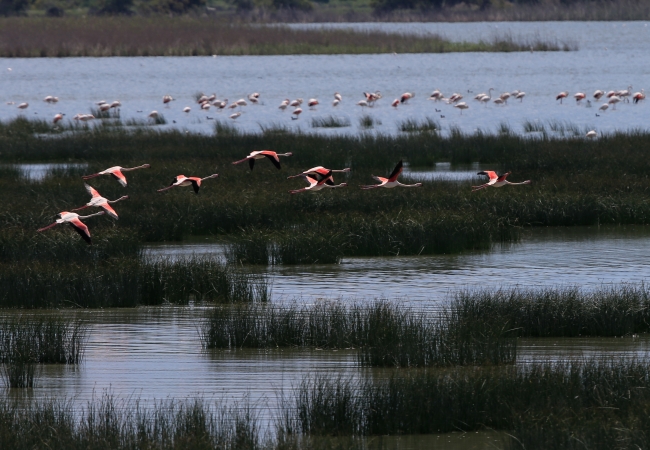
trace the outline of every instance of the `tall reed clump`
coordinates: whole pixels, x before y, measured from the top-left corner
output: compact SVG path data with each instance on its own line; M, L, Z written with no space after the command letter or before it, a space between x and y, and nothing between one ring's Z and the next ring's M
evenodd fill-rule
M461 320L470 323L498 322L506 324L516 335L524 337L562 337L593 336L608 337L650 332L650 289L643 284L639 285L622 284L588 291L574 287L568 288L524 289L520 288L491 291L466 291L458 293L448 306L450 312Z
M316 375L307 375L283 407L283 426L293 432L314 435L360 434L365 435L420 434L444 433L454 431L471 431L486 428L511 432L523 426L543 428L547 426L560 428L565 436L587 424L598 424L606 429L615 426L647 430L647 403L650 399L650 381L647 362L621 359L608 361L591 360L555 363L535 363L519 366L397 372L388 377L356 378Z
M103 264L87 265L70 264L58 265L49 263L15 264L5 266L0 272L0 307L36 308L57 307L133 307L141 305L159 305L164 303L185 304L191 301L234 302L249 302L266 301L268 297L267 281L263 275L253 275L240 271L217 260L205 258L193 258L174 261L164 258L146 262L124 258Z
M33 387L37 364L79 364L82 359L87 339L88 325L79 320L67 320L61 317L53 316L20 316L0 320L0 359L3 377L7 386L20 388Z
M266 438L259 419L251 406L245 401L232 405L221 403L210 404L200 398L181 401L169 400L147 405L141 401L120 401L107 393L99 398L93 398L79 411L70 400L45 399L26 403L6 398L0 400L0 444L2 448L18 450L37 448L83 449L96 448L108 448L119 450L141 448L169 450L176 449L244 449L257 450L277 448L270 438Z
M420 121L416 119L408 119L403 121L398 124L398 129L403 132L407 132L411 133L418 132L433 132L442 130L440 124L432 119L428 117Z
M506 330L486 323L479 327L474 323L469 324L458 321L456 316L450 315L441 320L429 320L421 314L394 304L382 301L369 305L356 305L346 306L339 303L320 303L307 307L292 306L284 308L273 307L269 305L240 305L214 309L204 324L201 333L203 343L206 348L244 348L301 347L336 348L357 348L361 366L382 367L413 367L467 365L492 365L514 363L516 356L516 341Z
M312 128L335 128L348 127L352 124L348 118L342 118L330 115L331 116L320 117L316 117L312 118L311 124Z

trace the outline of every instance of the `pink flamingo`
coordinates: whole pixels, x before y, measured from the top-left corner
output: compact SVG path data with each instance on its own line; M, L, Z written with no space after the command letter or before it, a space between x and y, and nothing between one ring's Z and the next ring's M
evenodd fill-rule
M251 171L254 167L255 160L267 158L279 169L281 169L280 161L278 156L292 156L291 152L280 154L270 150L263 150L261 151L254 151L250 153L247 157L241 160L233 162L232 164L239 164L248 160Z
M37 230L37 232L42 232L55 226L62 223L69 223L75 231L79 233L84 240L89 244L91 244L91 236L88 227L80 220L91 217L105 214L105 212L103 211L85 216L79 216L78 214L66 211L64 211L58 214L60 218L58 219L52 224Z
M90 207L99 207L103 208L108 215L115 219L119 219L118 215L110 205L110 204L118 202L129 198L128 194L115 200L111 201L105 198L99 194L99 192L89 185L84 183L85 188L92 197L90 201L86 205L72 210L72 211L76 211Z
M386 188L403 187L420 187L424 184L418 183L410 185L400 183L397 179L401 173L403 169L403 164L402 160L400 160L388 178L373 176L374 179L381 183L377 185L369 185L361 186L361 189L365 190L370 189L382 187Z
M177 176L173 179L171 184L167 187L157 190L157 192L161 192L178 186L187 186L192 185L193 188L196 194L198 194L202 181L208 179L218 177L218 174L213 174L207 177L202 178L196 177L187 177L181 174Z
M295 190L290 190L289 193L294 194L307 191L317 191L321 190L325 188L336 188L343 187L347 186L347 183L342 183L335 186L332 175L332 171L328 171L319 181L317 177L313 177L309 175L303 174L300 175L309 183L309 186L307 187Z
M111 167L103 171L94 174L82 176L83 179L86 180L94 178L103 175L112 175L123 187L127 187L127 181L125 177L122 172L137 170L138 169L149 168L151 164L146 164L139 166L130 168L126 168L118 166Z
M483 185L477 186L472 186L472 192L473 192L489 187L501 187L507 185L520 185L531 184L531 180L527 180L523 182L517 183L512 183L507 181L506 177L512 173L508 172L504 174L499 176L496 172L492 171L483 171L478 173L478 175L484 175L489 177L489 181Z

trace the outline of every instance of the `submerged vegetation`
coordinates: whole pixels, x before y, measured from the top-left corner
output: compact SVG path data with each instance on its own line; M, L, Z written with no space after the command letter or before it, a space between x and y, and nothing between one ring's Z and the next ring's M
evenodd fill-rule
M270 305L244 305L232 307L215 308L202 330L202 341L207 348L250 348L309 347L339 349L358 349L359 361L362 366L383 367L414 367L468 365L490 365L514 363L516 356L516 341L508 330L496 324L478 321L462 321L460 315L444 312L442 318L425 317L423 313L386 302L378 302L373 304L348 306L338 303L318 303L312 306L274 307Z
M162 17L148 18L140 17L124 18L99 17L77 18L72 17L54 20L43 18L22 18L0 19L0 57L152 56L272 55L305 54L419 53L476 52L506 52L535 50L540 51L576 50L574 45L539 39L517 39L511 36L495 37L490 40L477 42L452 42L440 36L332 29L301 29L281 26L248 25L230 21L191 17L177 18Z

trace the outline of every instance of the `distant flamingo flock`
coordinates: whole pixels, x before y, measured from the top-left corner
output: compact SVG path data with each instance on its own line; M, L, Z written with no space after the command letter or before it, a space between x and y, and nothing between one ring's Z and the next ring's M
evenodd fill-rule
M196 99L197 107L200 111L206 112L213 108L217 111L233 110L229 117L234 120L242 117L244 107L250 105L261 105L260 93L254 92L231 103L227 98L219 99L216 94L207 95L203 94L198 95ZM615 111L617 103L629 103L631 98L635 105L646 98L644 89L633 93L632 86L628 86L627 89L615 90L596 90L592 95L595 102L604 101L598 108L599 112L607 111L610 107ZM487 91L474 95L471 90L467 90L467 95L472 94L475 101L487 107L489 103L499 106L507 106L509 98L523 102L526 92L520 90L506 91L499 94L493 94L494 88L489 88ZM438 89L435 89L426 100L447 104L459 109L461 116L463 111L470 108L470 104L463 100L465 95L456 91L447 97ZM302 98L291 99L286 98L277 106L281 112L291 109L291 119L298 120L303 111L302 106L304 102ZM362 108L374 108L383 97L380 91L363 92L362 97L356 104ZM118 99L110 103L104 100L95 102L96 108L102 113L121 108L122 104ZM405 92L389 104L395 109L409 103L415 96L415 92ZM576 92L573 96L578 106L585 100L587 108L591 106L591 102L585 92ZM72 117L72 120L85 122L96 119L95 115L78 113ZM338 92L334 92L331 107L336 108L344 101L343 96ZM306 103L309 110L315 110L321 103L318 98L310 98ZM177 100L170 95L164 95L161 100L165 108L170 108L171 102ZM42 100L51 105L59 104L59 97L48 95ZM569 91L562 91L554 97L561 103L570 96ZM157 110L153 110L146 116L155 121L161 115ZM64 119L65 114L60 112L55 115L52 120L56 124ZM25 110L30 106L26 101L15 106L21 110ZM192 110L192 106L183 106L182 111L189 114ZM10 101L7 105L15 105L16 102ZM436 112L443 112L436 108Z

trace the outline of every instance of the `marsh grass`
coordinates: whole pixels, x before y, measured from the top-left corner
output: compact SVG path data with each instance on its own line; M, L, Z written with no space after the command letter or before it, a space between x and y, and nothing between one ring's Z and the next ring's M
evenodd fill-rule
M361 129L365 129L365 130L374 128L375 125L381 125L381 121L378 120L369 115L365 114L366 115L362 115L359 119L359 125Z
M452 42L440 36L329 29L296 29L283 26L248 25L237 22L207 18L168 18L159 16L154 18L136 17L67 17L54 20L43 18L3 18L0 30L0 57L166 56L259 55L301 54L427 53L493 51L504 52L536 50L541 51L574 49L569 45L542 39L517 39L510 35L477 42Z
M439 123L432 119L428 117L420 121L416 119L408 119L403 121L398 124L398 129L403 132L412 133L418 132L419 133L431 132L440 131L441 127Z
M347 118L336 117L331 115L330 116L320 117L316 117L312 118L311 123L312 128L339 128L352 126L350 120Z
M135 448L162 449L239 449L256 450L277 448L266 435L258 417L247 400L230 405L217 401L213 405L202 399L174 400L160 401L150 405L138 400L117 400L110 394L106 393L99 398L94 397L78 410L71 400L44 399L26 403L6 398L0 399L0 446L17 450L34 448L87 449L92 448L131 449Z
M506 324L516 335L526 337L563 337L594 336L607 337L631 335L650 332L650 291L644 284L638 285L621 284L589 291L584 291L577 288L562 288L530 289L520 288L491 291L467 291L458 293L449 305L450 311L460 319L469 323L482 323L489 322Z
M5 383L8 387L17 388L33 387L38 364L77 364L81 362L87 341L88 327L85 323L79 320L69 320L62 317L51 316L26 316L10 317L0 320L0 362L2 366L2 372Z
M525 133L529 133L538 132L545 133L546 130L544 125L541 123L536 121L534 122L529 121L525 121L523 125L523 128Z
M420 367L435 366L512 364L516 356L516 341L511 333L490 323L463 322L458 315L448 314L441 320L425 317L422 313L387 302L380 301L369 305L358 304L346 306L340 303L318 303L311 306L278 308L270 305L243 305L224 308L215 308L202 328L202 342L206 348L250 348L303 347L337 349L358 349L359 361L362 366L377 367Z
M3 266L0 271L0 306L7 308L86 307L133 307L143 305L159 305L164 303L187 304L191 301L202 302L249 302L266 301L268 297L267 282L263 275L252 275L235 269L217 260L197 257L175 261L164 258L142 262L132 258L120 258L104 264L53 264L49 262L16 263Z
M334 375L308 375L296 389L291 399L284 407L285 428L312 435L378 435L443 433L453 431L474 431L486 427L497 430L514 430L525 426L542 428L546 425L562 429L565 436L586 423L607 427L615 425L638 428L644 417L647 403L649 382L647 361L616 360L592 360L552 363L534 363L518 366L436 370L398 371L387 377L348 378Z
M97 119L120 119L120 113L119 109L114 109L114 108L104 111L98 108L91 108L90 113Z

